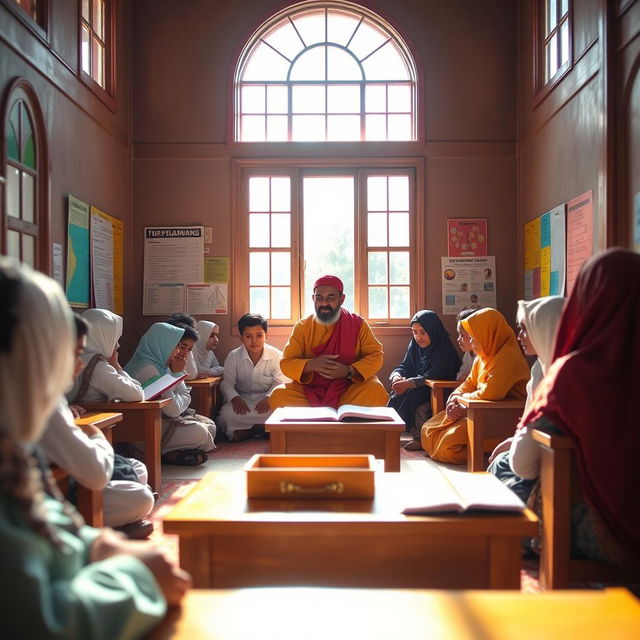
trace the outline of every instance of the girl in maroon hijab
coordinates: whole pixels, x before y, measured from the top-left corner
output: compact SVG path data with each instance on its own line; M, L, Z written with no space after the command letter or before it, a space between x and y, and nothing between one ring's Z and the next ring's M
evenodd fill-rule
M579 474L588 517L580 523L573 508L574 550L587 556L616 561L637 573L640 566L640 513L638 497L640 486L640 422L635 405L636 395L640 389L640 254L618 248L606 251L592 258L583 265L562 315L557 335L553 363L538 388L530 408L522 420L518 436L524 442L529 428L557 429L574 440ZM517 474L517 449L511 464Z

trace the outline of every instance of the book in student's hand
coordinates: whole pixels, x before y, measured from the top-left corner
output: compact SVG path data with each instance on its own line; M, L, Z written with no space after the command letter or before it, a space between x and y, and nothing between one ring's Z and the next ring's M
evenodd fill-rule
M372 407L348 404L344 404L337 409L330 407L286 407L278 409L278 413L277 418L281 421L329 422L358 421L394 421L399 420L399 416L393 408L389 407Z
M461 513L474 510L520 512L525 509L525 505L515 493L490 473L472 473L453 471L438 466L437 471L432 471L428 474L415 474L415 481L408 486L403 501L407 505L401 513L412 515L429 514L440 512L456 512Z
M177 384L182 380L187 377L187 373L182 372L176 374L168 373L161 376L152 377L143 384L144 398L146 400L153 400L169 389Z

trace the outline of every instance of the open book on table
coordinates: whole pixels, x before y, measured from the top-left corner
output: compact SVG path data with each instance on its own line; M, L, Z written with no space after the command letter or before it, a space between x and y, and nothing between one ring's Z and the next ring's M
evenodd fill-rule
M345 404L336 409L329 407L286 407L278 409L278 417L280 421L336 422L351 421L393 421L398 419L398 416L394 409L389 407L372 407L348 404Z
M144 398L146 400L153 400L169 389L177 384L187 376L187 373L180 373L176 374L168 373L161 376L152 377L143 384Z
M443 512L463 512L475 510L521 512L525 509L525 505L516 494L490 473L470 473L451 470L434 465L428 473L407 474L411 482L404 484L405 492L402 501L407 505L402 512L409 515L416 515Z

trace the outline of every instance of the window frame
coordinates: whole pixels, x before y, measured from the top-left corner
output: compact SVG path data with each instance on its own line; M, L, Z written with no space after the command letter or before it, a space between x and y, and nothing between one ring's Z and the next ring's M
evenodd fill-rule
M7 255L8 237L8 230L16 231L21 234L26 233L35 237L34 268L50 275L52 255L50 239L50 214L48 180L49 157L44 116L36 93L31 84L24 78L18 78L11 83L5 93L2 104L2 124L0 161L1 165L0 184L0 212L1 228L0 247L2 254ZM24 103L32 122L36 159L36 165L34 187L34 223L28 223L8 215L7 204L7 170L10 165L7 150L7 130L10 115L15 105L20 101ZM16 166L14 162L10 166Z
M385 143L404 144L415 143L424 137L424 126L420 111L422 107L419 91L422 76L417 59L407 39L385 18L367 7L346 2L325 2L308 0L290 6L276 13L267 20L262 22L246 41L236 59L236 63L230 72L230 83L233 89L229 99L229 134L233 144L246 145L317 143L327 144L356 143ZM252 140L241 140L241 93L243 84L242 75L253 51L277 24L298 13L316 9L327 11L329 9L357 13L380 28L401 52L407 65L408 79L366 79L346 81L330 80L324 82L293 80L289 79L278 81L259 80L247 81L247 85L286 85L288 98L287 125L287 140ZM321 84L325 88L342 84L359 86L361 99L359 116L361 120L361 136L366 136L365 120L367 115L374 115L379 112L367 113L364 98L364 87L381 84L387 86L395 84L409 84L411 92L411 136L407 139L369 139L362 137L356 140L335 140L329 139L308 141L292 139L292 117L305 113L293 114L291 97L292 87L306 84ZM386 117L385 130L389 128L389 116L395 113L388 110L380 113ZM316 46L331 44L326 41L307 46L303 51L307 51ZM325 120L332 114L325 108L324 116ZM265 109L265 128L268 113Z
M549 0L537 0L534 5L535 13L533 24L534 60L534 84L536 96L541 99L549 93L572 69L574 64L573 47L573 0L567 0L567 13L562 15L555 27L547 36L545 32L546 18ZM547 62L546 53L546 45L555 33L560 41L560 28L565 21L568 28L568 59L564 66L559 66L555 74L547 80L546 75ZM557 0L559 8L561 0Z
M24 9L20 6L16 0L0 0L1 3L10 11L29 29L41 40L45 43L48 43L48 29L50 21L49 17L50 5L50 0L37 0L39 17L35 19Z
M232 173L233 197L232 209L233 213L232 240L233 244L232 311L236 318L249 309L249 275L248 194L246 188L249 177L257 175L265 176L288 175L292 178L291 225L292 280L291 285L291 317L287 319L269 319L270 333L288 335L293 325L304 316L303 295L304 268L302 252L302 195L300 187L305 173L347 173L361 176L356 185L356 227L354 231L354 299L345 301L345 307L363 316L380 335L397 333L399 328L405 331L410 318L385 321L367 318L367 243L360 241L364 228L363 216L367 213L358 202L362 197L361 189L366 188L364 175L393 175L405 170L413 174L413 192L410 196L414 214L410 234L410 309L424 308L426 284L424 189L424 160L420 158L352 158L280 158L234 159Z
M85 72L83 68L82 46L83 26L87 24L90 31L90 43L93 42L94 34L93 25L86 22L82 14L82 0L78 4L78 76L83 83L114 111L116 104L116 39L115 34L116 28L117 0L104 0L105 14L103 19L105 32L104 47L104 87L97 82L92 75ZM93 57L92 48L90 45L90 65L93 65ZM89 0L90 13L93 13L93 0Z

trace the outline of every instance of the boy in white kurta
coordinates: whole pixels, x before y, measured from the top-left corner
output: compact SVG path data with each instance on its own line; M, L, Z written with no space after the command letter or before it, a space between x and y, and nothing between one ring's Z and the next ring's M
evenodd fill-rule
M217 421L229 439L240 441L263 429L259 428L273 412L268 401L272 391L279 385L290 381L280 370L281 351L266 343L268 325L266 320L258 314L244 314L237 323L243 345L229 353L225 360L223 380L220 385L225 401Z

